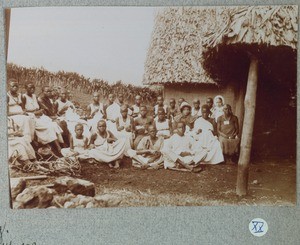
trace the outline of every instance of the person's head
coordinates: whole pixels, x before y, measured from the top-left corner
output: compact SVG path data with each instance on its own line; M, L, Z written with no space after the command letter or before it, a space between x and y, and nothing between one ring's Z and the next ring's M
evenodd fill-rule
M128 114L128 107L126 105L122 105L120 109L120 112L123 118L126 118Z
M209 97L210 98L207 98L206 103L208 106L210 110L213 106L213 98Z
M62 91L57 89L59 88L53 88L51 93L51 97L55 99L57 99L59 96L60 92L58 91Z
M180 98L178 101L178 105L181 106L181 104L186 100L184 98Z
M98 103L99 103L100 99L100 94L98 92L94 92L93 95L93 102Z
M214 98L214 102L215 106L221 108L224 104L224 100L222 96L220 95L219 95Z
M67 97L68 100L72 100L73 96L74 95L70 92L68 92Z
M229 116L233 114L232 111L232 109L230 105L229 104L225 104L223 108L224 114L225 116Z
M174 108L176 104L176 102L174 98L171 98L169 102L171 108Z
M67 99L68 94L66 90L64 89L62 89L60 93L60 98L63 102L64 101Z
M35 90L35 85L34 84L30 82L31 83L26 84L25 87L27 94L30 95L34 94Z
M152 138L155 138L157 133L157 131L155 127L155 126L152 125L148 127L149 136Z
M195 109L199 109L200 107L200 100L198 99L194 99L193 101L193 105Z
M183 136L185 134L186 126L184 122L179 122L177 125L177 131L178 135Z
M191 111L191 106L186 102L182 102L181 107L180 105L180 110L183 116L187 116L190 115Z
M141 96L139 95L138 94L135 98L135 103L136 105L140 105L141 103Z
M161 121L164 121L165 117L165 111L163 108L158 110L158 114L156 115L158 115L158 119Z
M9 85L10 92L14 93L18 93L17 92L19 88L19 85L17 80L15 79L9 79L8 83Z
M143 118L144 117L147 115L147 107L144 105L143 104L140 108L140 114Z
M122 93L119 93L118 96L118 101L121 103L125 102L124 101L124 97Z
M42 89L42 91L46 98L51 98L52 96L51 92L52 94L52 92L49 86L44 86Z
M84 129L83 124L79 123L77 125L76 123L75 129L75 133L77 137L81 137L83 133Z
M209 113L210 109L208 105L206 104L202 106L201 109L201 113L203 118L207 120L209 117Z
M97 124L97 128L100 133L102 133L106 131L106 122L104 120L100 120Z
M110 93L108 96L108 99L109 103L113 103L115 99L115 98L114 94Z
M163 106L164 100L162 96L158 96L157 99L157 103L159 106Z

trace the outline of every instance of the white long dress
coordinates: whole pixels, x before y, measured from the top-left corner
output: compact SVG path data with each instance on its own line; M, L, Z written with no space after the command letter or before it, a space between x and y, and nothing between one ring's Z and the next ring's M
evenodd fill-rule
M216 164L220 163L224 161L224 157L222 151L221 145L217 137L213 135L213 125L208 121L201 117L194 122L193 136L196 142L195 143L195 147L199 149L202 149L207 152L207 156L202 161L208 164ZM201 133L197 134L197 130L198 132L200 128L202 131Z
M100 104L97 106L95 106L92 102L89 106L91 110L91 114L92 114L96 111L97 111L91 119L87 120L88 126L91 130L91 133L96 132L97 132L97 124L102 118L103 120L104 107L102 103L98 103Z
M90 132L88 122L80 118L80 117L75 111L75 107L71 101L67 100L64 102L63 102L60 100L56 100L56 102L58 105L58 111L63 110L61 109L65 106L69 107L68 108L59 118L67 123L67 127L70 133L73 135L75 134L75 126L79 123L83 125L83 130L84 128L83 134L84 136L89 138L90 136Z
M217 120L220 116L224 115L223 106L221 107L215 107L212 109L212 113L211 118L215 119L216 123L217 121Z
M107 129L115 135L118 133L116 125L116 119L121 116L120 110L120 106L117 103L113 102L112 104L107 106L106 110L107 124Z
M32 141L34 137L35 125L34 119L32 117L25 115L21 115L24 112L21 106L22 101L20 92L15 98L9 91L7 94L9 99L8 104L8 114L13 113L20 113L20 115L13 115L8 117L12 118L14 120L15 124L17 124L20 129L22 130L24 137L27 137L30 142Z
M120 127L124 127L124 129L116 132L115 137L119 139L124 139L125 141L125 154L127 157L127 151L132 148L133 142L133 133L131 132L127 132L125 129L126 128L130 126L131 126L131 117L127 115L127 117L125 121L124 120L122 116L122 115L118 117L119 125Z
M185 135L180 137L177 133L172 136L167 140L165 140L164 146L162 152L164 156L164 166L166 169L169 168L175 168L177 159L179 159L186 164L190 164L193 162L197 164L205 158L207 154L207 152L200 149L195 148L195 142L193 138L189 136ZM192 155L188 156L183 157L179 155L184 152L188 152Z
M22 137L8 136L8 158L12 157L14 155L18 156L20 160L24 161L31 160L35 159L36 157L34 150L29 141L28 137ZM16 132L17 130L13 120L9 116L8 119L8 134L10 134Z
M54 141L54 140L59 139L60 142L63 142L61 134L63 132L62 130L56 122L53 122L51 118L43 114L42 116L38 117L34 115L34 113L27 112L32 117L35 122L35 133L37 137L38 142L44 145ZM23 95L26 99L25 108L26 111L33 111L39 109L39 105L38 104L36 95L34 94L31 96L25 94Z
M107 131L107 135L105 138L101 136L98 132L96 132L97 136L96 140L94 142L95 148L90 150L89 150L88 154L89 158L93 158L99 162L102 162L107 163L115 161L122 158L125 152L125 140L123 139L119 139L113 143L108 143L107 140L110 136L111 132Z

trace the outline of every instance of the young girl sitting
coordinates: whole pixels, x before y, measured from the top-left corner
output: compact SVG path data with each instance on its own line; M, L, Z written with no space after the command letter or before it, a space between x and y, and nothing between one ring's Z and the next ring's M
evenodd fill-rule
M61 151L61 152L64 157L68 157L81 155L87 153L88 143L88 138L84 136L83 137L84 126L80 123L78 123L75 127L75 134L74 136L70 136L70 148L63 148Z

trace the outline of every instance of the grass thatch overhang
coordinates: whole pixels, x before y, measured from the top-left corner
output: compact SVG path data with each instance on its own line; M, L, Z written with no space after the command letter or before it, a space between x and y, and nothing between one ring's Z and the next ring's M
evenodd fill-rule
M223 18L216 18L216 16L212 16L217 24L215 30L207 33L203 41L204 48L202 64L209 76L213 79L219 82L226 82L234 80L238 81L240 80L245 81L248 75L249 61L248 54L254 54L258 59L260 64L260 68L264 73L269 75L275 81L290 85L296 83L297 65L297 49L298 27L298 6L286 6L266 6L244 7L232 7L224 8L222 14Z
M218 9L211 7L169 7L161 10L156 15L154 28L152 34L150 45L147 54L143 79L143 84L182 84L183 86L192 84L205 85L218 85L218 83L208 76L202 66L201 61L201 57L203 49L202 44L202 36L215 28L214 23L211 23L211 17L217 15Z

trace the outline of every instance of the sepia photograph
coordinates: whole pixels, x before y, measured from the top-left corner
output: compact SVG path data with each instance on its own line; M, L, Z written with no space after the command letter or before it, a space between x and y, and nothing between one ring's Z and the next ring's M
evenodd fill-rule
M298 30L298 5L269 5L265 6L153 7L34 7L5 9L5 27L7 47L6 84L8 160L10 183L10 201L12 209L33 209L174 206L226 206L230 205L259 206L294 206L296 202L297 60Z

